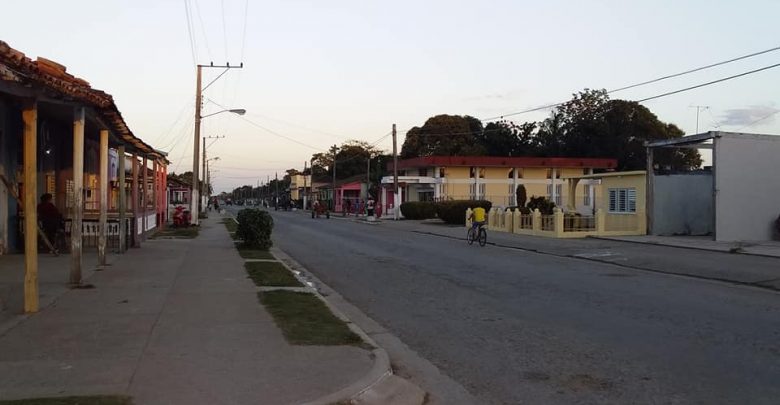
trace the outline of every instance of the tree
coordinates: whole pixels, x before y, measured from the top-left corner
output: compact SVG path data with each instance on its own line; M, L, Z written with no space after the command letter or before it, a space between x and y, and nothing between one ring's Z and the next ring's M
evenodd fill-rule
M546 156L597 157L614 158L618 160L617 170L631 170L644 169L646 165L646 149L643 144L647 141L682 137L684 133L675 125L662 122L646 107L636 102L623 100L610 100L605 90L586 90L574 95L570 101L556 108L541 125L538 134L540 149ZM656 161L661 165L676 169L690 169L701 166L701 156L694 150L669 150L659 151Z
M464 156L485 155L486 151L484 146L478 141L478 137L483 131L482 123L476 118L468 116L446 115L438 115L428 119L422 127L414 127L408 131L401 149L400 157L405 158L440 155L449 156Z
M366 173L368 163L368 159L372 159L372 163L375 158L380 155L382 151L375 146L365 141L353 140L348 140L336 149L336 175L337 179L343 179ZM330 181L332 175L333 153L317 153L312 156L312 163L311 172L315 180L324 181Z

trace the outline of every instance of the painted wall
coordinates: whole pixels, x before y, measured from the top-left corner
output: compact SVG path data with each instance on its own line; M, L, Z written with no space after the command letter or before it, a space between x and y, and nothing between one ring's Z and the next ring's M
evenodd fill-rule
M21 112L0 98L0 171L12 184L16 179L16 170L18 166L18 154L21 150ZM0 254L18 251L18 236L19 222L17 214L17 202L4 185L0 185Z
M652 235L705 235L710 234L714 231L713 216L713 200L712 196L713 178L709 172L699 174L654 175L654 191Z
M773 236L772 223L780 214L780 180L777 160L780 155L780 136L737 134L714 139L716 140L714 161L716 188L715 207L717 216L715 226L716 239L726 241L746 240L771 240Z

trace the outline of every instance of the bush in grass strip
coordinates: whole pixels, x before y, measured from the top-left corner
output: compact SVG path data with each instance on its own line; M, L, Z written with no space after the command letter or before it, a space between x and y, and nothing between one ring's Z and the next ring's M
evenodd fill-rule
M269 213L265 211L257 209L244 209L239 212L237 217L238 225L236 236L243 242L244 247L259 249L267 249L272 246L271 235L273 227L273 220Z

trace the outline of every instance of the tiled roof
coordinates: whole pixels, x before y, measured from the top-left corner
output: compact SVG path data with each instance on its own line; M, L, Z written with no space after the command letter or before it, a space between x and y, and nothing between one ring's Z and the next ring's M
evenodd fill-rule
M92 88L87 81L76 77L66 72L66 67L53 61L40 57L35 60L30 59L23 53L10 47L7 43L0 41L0 80L15 82L25 86L32 85L43 89L48 95L76 101L91 107L96 111L116 135L142 152L164 158L164 156L132 133L123 118L111 95L103 91Z

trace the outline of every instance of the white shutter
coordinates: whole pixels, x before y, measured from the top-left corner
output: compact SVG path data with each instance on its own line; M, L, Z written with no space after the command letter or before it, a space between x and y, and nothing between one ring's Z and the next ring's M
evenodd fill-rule
M636 190L632 188L627 190L627 207L626 211L629 212L636 212Z

